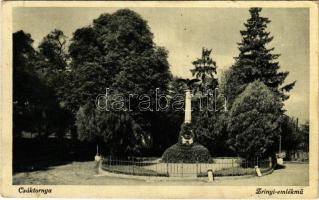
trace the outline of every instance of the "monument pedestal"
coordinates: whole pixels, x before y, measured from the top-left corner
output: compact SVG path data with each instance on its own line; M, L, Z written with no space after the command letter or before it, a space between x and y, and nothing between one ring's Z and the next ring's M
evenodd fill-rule
M207 148L202 145L195 142L195 136L192 129L191 122L191 95L190 90L186 90L185 99L185 119L182 125L179 137L179 141L175 144L167 149L164 153L162 157L162 162L173 163L194 163L199 162L204 163L208 163L210 159L210 154Z

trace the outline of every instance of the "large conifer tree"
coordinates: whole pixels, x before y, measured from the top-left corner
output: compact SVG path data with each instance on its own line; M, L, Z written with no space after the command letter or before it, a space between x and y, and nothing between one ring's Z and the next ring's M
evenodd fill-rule
M280 67L279 63L277 60L280 55L273 53L274 48L269 48L269 43L274 39L267 30L267 25L271 22L268 18L260 16L261 8L251 8L249 11L251 16L244 25L245 26L245 30L240 31L243 40L239 43L238 42L240 54L235 59L236 61L230 70L227 80L227 87L233 87L226 90L227 95L231 104L238 94L239 94L245 89L246 85L256 80L258 80L262 82L280 97L284 101L290 97L285 92L289 92L295 84L295 82L284 85L284 82L289 72L283 72L279 71Z
M225 94L231 107L229 116L227 129L229 136L228 142L235 151L241 156L247 158L252 158L257 156L274 155L275 149L275 143L281 131L279 125L281 122L283 111L283 102L290 97L286 94L294 87L295 83L283 84L289 73L280 71L280 66L277 60L280 55L273 53L274 48L270 48L269 45L273 38L267 30L267 25L271 22L268 18L260 16L261 8L251 8L249 11L251 16L244 25L246 29L241 31L242 41L238 43L240 54L235 58L236 62L226 74L226 87Z

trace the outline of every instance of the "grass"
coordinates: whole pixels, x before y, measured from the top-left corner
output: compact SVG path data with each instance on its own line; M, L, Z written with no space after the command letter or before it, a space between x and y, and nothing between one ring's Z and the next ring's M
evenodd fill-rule
M168 176L168 174L166 173L161 172L153 170L138 166L134 165L111 165L103 164L102 167L102 169L110 172L116 173L133 175L144 176Z
M256 172L255 168L249 168L236 167L232 168L226 168L215 171L213 171L214 176L218 177L225 176L238 176L251 175L255 175L256 173ZM271 168L260 168L261 173L265 173L270 171L273 169ZM206 177L208 176L207 172L206 172L198 174L198 177Z

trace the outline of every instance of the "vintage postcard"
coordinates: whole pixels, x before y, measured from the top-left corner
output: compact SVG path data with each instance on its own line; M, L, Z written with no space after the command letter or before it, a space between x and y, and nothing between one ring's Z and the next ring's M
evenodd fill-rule
M313 199L318 197L318 3L309 1L92 1L6 1L2 3L1 66L1 196L8 197L148 198L262 198Z

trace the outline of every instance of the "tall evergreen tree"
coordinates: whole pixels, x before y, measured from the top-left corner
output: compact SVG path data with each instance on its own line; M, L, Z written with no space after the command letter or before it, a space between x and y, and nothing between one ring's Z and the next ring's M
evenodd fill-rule
M258 80L262 82L284 101L289 98L286 92L289 92L295 84L294 82L284 85L284 81L290 72L279 72L280 66L277 60L280 55L273 53L274 48L270 48L268 47L273 38L267 30L267 25L271 22L268 18L260 16L261 8L249 8L250 17L244 25L245 26L245 30L240 31L243 40L239 43L238 42L240 54L235 59L236 61L230 70L232 71L228 73L227 83L227 87L231 87L226 90L230 103L233 102L234 98L243 91L248 84L256 80Z
M200 80L200 84L197 84L197 89L194 93L193 103L192 110L193 108L192 117L192 124L194 128L195 134L199 142L207 147L214 155L215 148L220 141L221 137L220 132L222 126L220 126L221 122L218 118L219 112L215 105L217 105L215 93L218 85L218 82L216 77L217 73L217 67L216 63L213 59L211 54L213 50L204 48L202 50L201 58L198 58L194 61L192 63L194 67L191 71L194 77Z
M261 8L249 8L250 17L244 25L246 29L241 31L242 41L238 44L240 53L235 59L235 63L225 75L226 83L224 89L225 96L228 98L228 102L231 108L227 130L229 134L229 143L237 153L244 157L264 156L266 154L273 155L277 148L275 144L281 134L280 125L284 113L283 106L283 102L289 98L287 93L294 87L295 82L285 84L285 80L290 72L280 72L280 66L277 60L280 55L273 53L274 49L268 47L273 38L267 30L267 26L271 22L268 18L260 16ZM268 118L262 119L263 115L268 112L270 113ZM252 123L242 122L248 119L253 118ZM247 148L243 149L245 143L250 144ZM276 102L276 105L271 105L271 101ZM257 103L256 105L252 104L255 100ZM239 109L242 113L235 111ZM253 116L259 112L258 116ZM248 103L252 106L247 107Z
M216 69L217 69L216 62L211 58L211 54L212 50L207 49L203 48L201 58L198 58L194 61L191 63L194 65L194 69L191 70L193 76L197 77L196 78L201 80L200 88L203 93L205 89L206 90L209 89L214 90L217 86L217 80L215 76L217 72Z

